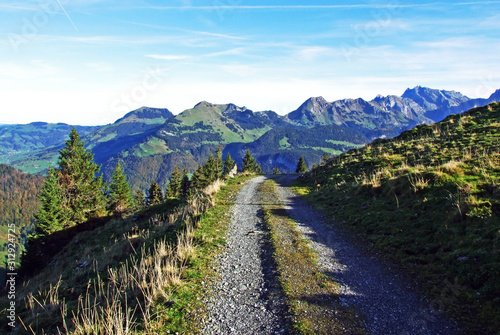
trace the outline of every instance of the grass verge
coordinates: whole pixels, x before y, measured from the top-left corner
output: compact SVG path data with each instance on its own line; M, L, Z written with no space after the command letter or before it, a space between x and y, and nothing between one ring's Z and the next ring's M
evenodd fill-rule
M282 204L276 202L276 183L270 179L261 184L259 191L264 208L264 220L270 231L274 252L273 254L278 267L279 281L287 300L293 319L293 331L298 334L334 334L338 333L365 334L360 315L354 310L342 306L339 299L339 286L331 277L325 274L317 266L317 254L309 245L309 241L305 239L296 227L294 221L290 219Z

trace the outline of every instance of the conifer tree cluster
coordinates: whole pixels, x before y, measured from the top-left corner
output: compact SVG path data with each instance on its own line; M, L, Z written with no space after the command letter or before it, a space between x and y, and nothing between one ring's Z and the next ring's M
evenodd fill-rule
M256 160L251 154L250 150L248 149L247 148L243 161L242 171L245 172L255 173L260 174L262 173L262 170L260 166L256 161Z
M203 189L218 179L224 179L234 167L236 163L228 153L226 160L222 160L222 150L220 145L214 154L210 153L208 159L195 170L190 179L186 168L181 172L177 166L175 166L169 181L167 188L163 194L158 185L154 180L150 185L145 203L149 206L158 204L167 199L187 199ZM136 195L136 199L140 202L140 196Z
M301 156L297 164L296 173L305 173L309 171L307 165L303 156Z
M42 204L35 216L37 222L35 237L47 235L60 230L80 224L91 218L103 216L111 212L116 215L121 215L132 208L133 200L129 186L121 164L118 162L112 176L109 185L104 181L100 172L100 166L93 161L93 154L84 148L84 142L80 137L75 128L73 128L63 149L59 151L58 168L51 167L48 172L47 177L39 195Z
M66 228L83 223L91 218L112 214L120 216L127 212L140 210L147 206L153 206L161 203L168 199L187 199L203 189L218 179L224 179L235 166L235 162L229 153L224 161L222 158L222 150L220 145L215 153L210 155L203 165L199 166L190 179L186 168L181 172L177 166L173 170L167 189L163 192L156 181L152 181L145 197L140 189L133 196L121 163L117 162L109 184L104 181L102 176L99 172L100 168L93 160L93 154L84 147L84 142L73 127L64 148L59 152L58 168L50 168L39 197L42 203L36 216L37 224L35 237L47 235ZM244 159L243 171L255 173L262 173L260 168L248 149Z
M59 151L58 168L50 168L39 197L42 205L35 217L38 223L36 229L35 236L41 236L46 235L65 228L79 224L93 217L97 217L106 214L108 204L107 193L107 186L99 172L100 166L93 162L93 154L84 148L84 143L80 138L75 128L73 128L63 149Z

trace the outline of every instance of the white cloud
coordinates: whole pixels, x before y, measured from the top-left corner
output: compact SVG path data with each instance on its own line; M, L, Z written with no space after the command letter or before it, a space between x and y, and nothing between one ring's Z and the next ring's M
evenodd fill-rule
M312 61L317 59L318 58L326 56L331 56L338 55L338 53L333 49L329 47L319 46L305 46L303 47L299 47L298 51L296 53L297 57L302 60L307 61Z
M147 57L159 60L167 60L171 61L176 60L184 60L192 58L192 56L186 55L167 55L169 54L161 55L155 54L151 54L149 55L145 55L145 57Z

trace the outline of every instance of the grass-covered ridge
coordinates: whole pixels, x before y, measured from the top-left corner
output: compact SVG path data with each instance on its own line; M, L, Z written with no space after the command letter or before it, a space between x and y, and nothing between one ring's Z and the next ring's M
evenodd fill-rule
M496 103L458 115L450 116L439 124L419 126L391 140L379 140L361 149L352 150L315 169L303 178L303 187L297 188L338 222L352 228L358 235L393 261L400 263L422 286L435 308L447 310L462 321L466 329L484 329L483 333L497 333L500 327L500 237L500 104Z
M219 181L207 187L202 194L186 201L170 200L123 219L117 218L102 222L94 227L68 237L65 245L60 247L60 252L47 261L48 265L28 281L16 283L16 328L13 334L130 334L195 333L203 311L202 298L206 292L204 284L214 274L211 261L224 242L225 226L230 218L226 216L235 194L249 177L245 176L228 180L219 193ZM12 330L6 318L2 318L0 329L6 333ZM3 295L0 299L0 311L4 314L9 302Z

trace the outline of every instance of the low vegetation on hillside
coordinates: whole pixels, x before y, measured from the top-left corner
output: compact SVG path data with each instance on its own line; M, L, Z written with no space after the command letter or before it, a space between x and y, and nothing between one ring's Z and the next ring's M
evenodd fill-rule
M389 259L402 265L420 284L436 310L445 310L460 319L465 329L473 333L481 328L484 334L497 332L500 328L500 204L500 104L496 103L458 115L449 116L443 122L432 125L422 125L403 133L393 140L379 140L361 149L352 150L329 161L304 176L297 191L313 201L335 221L355 231L362 241L367 241Z

